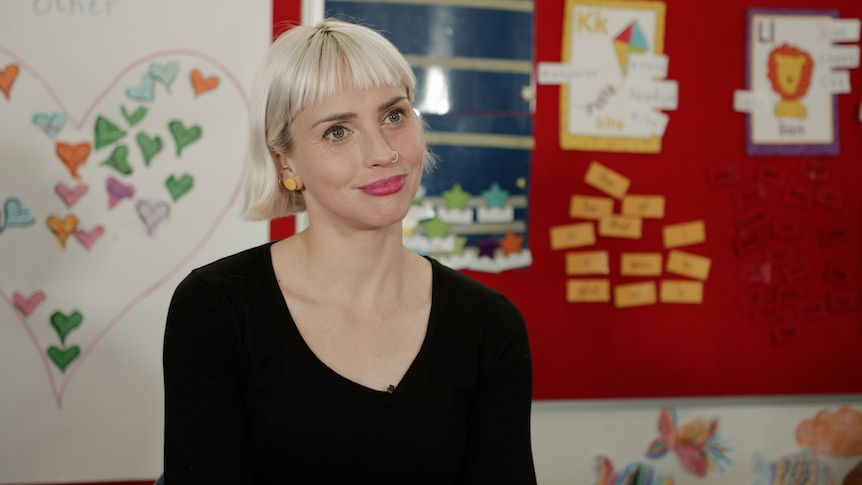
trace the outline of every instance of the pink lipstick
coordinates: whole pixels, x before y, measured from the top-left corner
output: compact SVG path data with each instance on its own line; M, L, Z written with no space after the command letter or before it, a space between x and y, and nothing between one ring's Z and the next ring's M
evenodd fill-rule
M396 193L404 187L406 180L406 175L398 175L395 176L379 180L367 185L360 187L360 189L367 194L375 196L384 196Z

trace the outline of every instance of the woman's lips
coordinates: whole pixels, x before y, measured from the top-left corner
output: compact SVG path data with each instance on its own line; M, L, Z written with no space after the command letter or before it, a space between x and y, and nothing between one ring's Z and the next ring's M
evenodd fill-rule
M404 187L406 177L404 174L395 176L379 180L367 185L360 187L360 190L367 194L375 196L386 196L398 192Z

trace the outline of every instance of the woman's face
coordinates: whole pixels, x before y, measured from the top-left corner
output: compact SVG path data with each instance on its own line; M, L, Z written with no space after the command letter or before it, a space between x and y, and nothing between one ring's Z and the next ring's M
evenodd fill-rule
M290 168L286 175L294 178L303 192L310 221L315 224L327 221L361 229L371 229L399 223L405 217L420 184L424 151L422 125L407 97L406 89L401 87L381 87L365 90L350 90L301 111L289 129L295 142L293 153L283 159Z

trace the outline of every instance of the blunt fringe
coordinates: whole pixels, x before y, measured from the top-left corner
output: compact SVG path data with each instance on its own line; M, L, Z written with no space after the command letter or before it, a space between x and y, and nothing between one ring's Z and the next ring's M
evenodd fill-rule
M279 172L273 158L273 153L291 154L294 147L289 127L303 109L330 98L345 90L397 86L406 88L409 101L414 102L417 81L411 67L397 48L378 32L366 26L335 19L327 19L314 26L295 26L283 33L272 43L254 80L250 98L250 158L246 171L244 194L243 215L246 220L263 220L290 215L305 210L305 203L300 191L287 191L280 186ZM423 163L426 170L430 170L435 162L426 145Z

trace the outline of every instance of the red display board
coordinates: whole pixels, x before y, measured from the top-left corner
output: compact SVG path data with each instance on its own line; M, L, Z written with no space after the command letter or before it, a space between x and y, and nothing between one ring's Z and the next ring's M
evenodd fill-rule
M859 69L849 70L854 91L838 96L840 152L837 156L747 156L745 115L733 110L733 91L746 88L746 37L748 2L741 0L713 3L678 0L666 2L664 52L669 58L668 78L679 82L679 107L671 116L658 154L563 151L559 144L560 87L538 85L529 207L529 244L534 262L530 268L497 274L466 272L505 293L521 308L529 327L534 363L534 398L539 399L570 399L838 394L862 392L862 325L858 308L862 210L862 129L858 118L862 77ZM662 221L644 221L640 240L601 238L589 248L610 253L611 285L649 280L618 276L619 256L624 252L664 252L662 230L667 225L699 220L705 224L706 241L683 249L712 261L701 304L659 304L619 309L612 303L567 303L566 250L551 250L550 228L577 222L568 215L572 195L605 195L583 182L587 168L593 160L631 179L630 193L663 195L666 203ZM561 62L565 1L543 0L535 4L535 62ZM798 203L793 196L795 189L814 196L823 191L839 199L840 205ZM842 18L862 18L862 2L842 0L833 5ZM801 9L817 7L798 0L760 2L759 7ZM740 230L753 217L765 218L765 231L752 236ZM273 222L273 239L290 234L291 219Z

